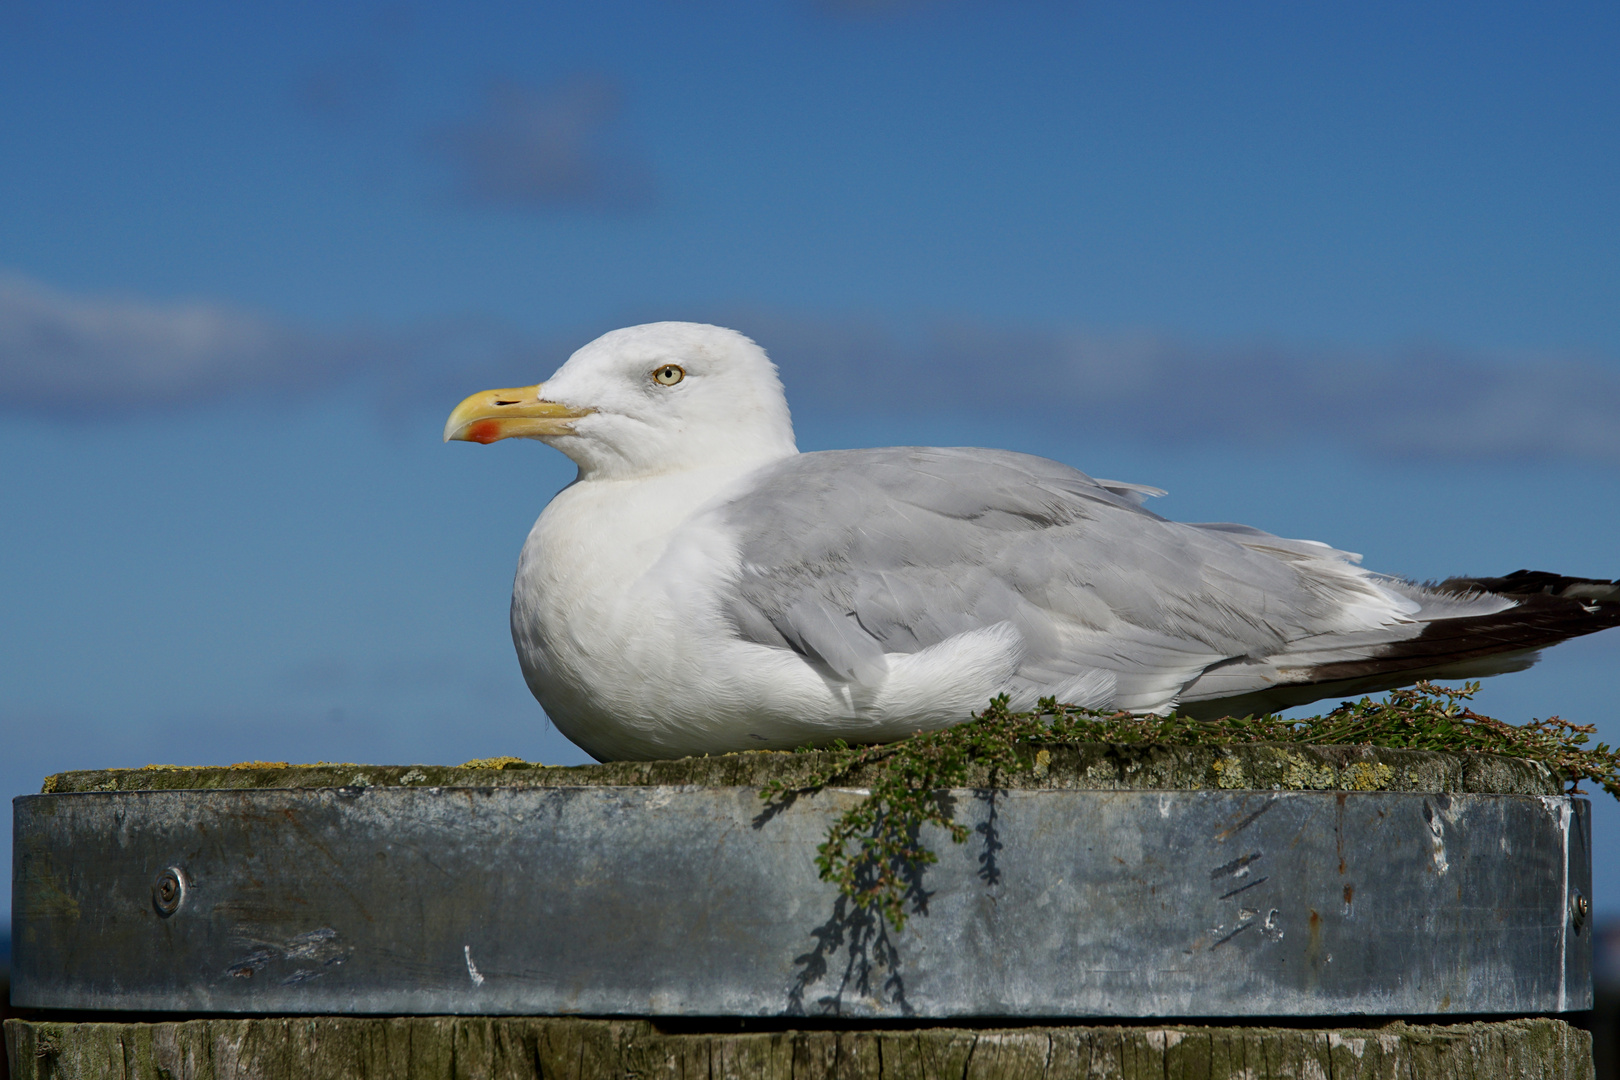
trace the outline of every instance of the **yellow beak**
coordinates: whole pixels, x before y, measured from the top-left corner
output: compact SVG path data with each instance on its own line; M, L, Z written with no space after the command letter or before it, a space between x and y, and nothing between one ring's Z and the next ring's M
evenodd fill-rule
M591 410L578 410L542 399L543 384L520 388L490 390L470 395L451 412L444 431L444 441L461 440L486 444L506 438L564 435L572 432L572 422L588 414Z

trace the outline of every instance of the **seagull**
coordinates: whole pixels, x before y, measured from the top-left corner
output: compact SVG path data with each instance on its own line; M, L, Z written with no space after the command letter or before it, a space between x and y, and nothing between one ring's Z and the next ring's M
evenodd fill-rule
M575 461L579 476L545 506L523 546L512 591L511 631L526 682L558 730L599 760L656 759L747 750L890 741L963 722L998 694L1022 710L1045 698L1090 709L1212 717L1276 710L1331 696L1375 692L1427 678L1470 678L1528 668L1542 646L1620 624L1620 583L1530 571L1422 585L1359 567L1359 556L1313 541L1286 539L1244 525L1175 523L1143 505L1160 489L1095 478L1053 460L997 449L898 447L800 453L777 369L760 347L736 330L668 321L614 330L579 349L544 384L472 394L449 415L444 440L537 439Z

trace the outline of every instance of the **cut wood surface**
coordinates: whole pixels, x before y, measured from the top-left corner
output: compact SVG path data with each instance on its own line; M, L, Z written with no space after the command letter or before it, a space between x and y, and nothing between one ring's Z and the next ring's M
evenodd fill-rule
M1564 790L1561 775L1545 763L1489 754L1451 753L1345 745L1257 744L1214 746L1097 743L1049 747L1049 760L1032 772L994 775L983 769L966 786L1074 790L1181 790L1224 789L1386 791L1559 795ZM142 768L85 770L56 774L45 779L41 793L199 789L378 787L529 787L651 785L758 786L773 780L807 782L829 759L826 753L753 752L666 761L624 762L569 767L536 765L512 758L459 766L249 763L212 767L147 766ZM876 773L870 769L849 775L848 786L864 786Z
M541 1078L668 1080L747 1078L882 1080L989 1080L1083 1078L1090 1080L1280 1080L1284 1078L1354 1080L1585 1080L1592 1076L1591 1036L1559 1020L1541 1018L1445 1025L1390 1024L1371 1029L1305 1029L1250 1027L1035 1027L994 1030L953 1028L735 1033L670 1033L646 1022L547 1018L316 1018L206 1019L167 1023L74 1023L10 1019L4 1029L15 1080L533 1080Z

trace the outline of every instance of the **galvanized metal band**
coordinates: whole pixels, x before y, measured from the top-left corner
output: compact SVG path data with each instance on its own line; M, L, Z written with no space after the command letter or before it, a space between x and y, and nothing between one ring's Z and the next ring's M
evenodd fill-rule
M831 790L768 816L753 788L369 788L79 793L22 797L15 804L13 1001L21 1007L229 1013L564 1014L639 1016L1163 1017L1560 1012L1591 1007L1590 932L1579 903L1590 891L1589 803L1570 797L1278 791L955 791L956 814L975 829L968 844L925 833L941 860L915 879L919 914L897 933L817 879L813 856L833 815L860 796Z

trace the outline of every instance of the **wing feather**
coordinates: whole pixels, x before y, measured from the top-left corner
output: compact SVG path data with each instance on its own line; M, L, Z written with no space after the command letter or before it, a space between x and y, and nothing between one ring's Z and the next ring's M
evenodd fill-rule
M1165 708L1209 670L1245 662L1260 680L1276 678L1274 665L1256 663L1286 652L1292 643L1400 632L1420 606L1385 579L1355 566L1356 557L1313 542L1288 540L1242 526L1176 524L1142 507L1143 496L1158 490L1097 480L1057 462L1005 451L926 447L806 453L767 468L748 492L716 508L727 531L738 538L740 569L722 601L738 634L747 641L793 649L833 678L865 683L882 677L884 655L913 653L994 624L1011 623L1027 647L1011 688L1031 698L1069 686L1109 686L1110 705L1140 709ZM1234 670L1221 679L1229 693L1247 688Z

